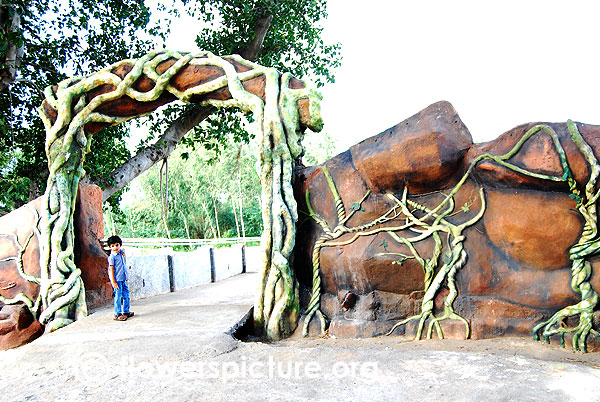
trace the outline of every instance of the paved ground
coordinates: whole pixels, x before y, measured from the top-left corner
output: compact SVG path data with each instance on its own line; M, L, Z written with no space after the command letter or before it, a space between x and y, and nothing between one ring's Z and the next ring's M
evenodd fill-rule
M217 283L137 301L132 304L137 315L126 322L114 322L110 309L103 309L78 322L16 350L0 352L0 397L1 401L46 400L168 400L172 401L275 400L305 400L510 401L600 401L600 354L578 354L552 346L538 344L528 339L502 339L482 341L409 341L402 337L387 337L362 340L319 339L285 341L272 344L239 342L225 333L252 305L258 274L252 273L237 276Z

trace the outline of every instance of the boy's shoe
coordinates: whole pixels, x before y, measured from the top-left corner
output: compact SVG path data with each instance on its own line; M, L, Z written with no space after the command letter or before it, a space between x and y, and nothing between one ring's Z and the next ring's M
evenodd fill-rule
M128 317L124 314L119 314L121 315L116 315L114 316L114 320L119 321L126 321Z
M130 312L128 313L123 313L123 315L124 315L128 318L134 316L134 312Z

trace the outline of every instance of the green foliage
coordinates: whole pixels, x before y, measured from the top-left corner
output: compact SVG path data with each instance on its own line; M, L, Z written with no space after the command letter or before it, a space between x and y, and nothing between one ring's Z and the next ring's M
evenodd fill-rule
M208 161L212 164L220 154L222 149L227 145L247 143L254 138L254 134L245 128L252 120L251 115L224 109L217 109L215 112L199 125L194 128L189 134L180 141L180 144L187 146L190 150L194 150L198 148L213 151L213 158ZM196 106L187 106L190 107L198 107Z
M312 79L320 86L327 82L334 82L333 69L339 67L341 59L339 44L327 45L321 38L322 28L319 24L327 18L326 1L322 0L232 0L228 1L214 0L182 0L191 16L201 17L207 22L212 23L200 30L197 40L198 47L218 54L241 53L254 36L257 20L266 15L271 15L273 19L264 40L263 48L256 60L259 64L273 67L282 72L288 72L297 77L306 77Z
M4 58L9 43L23 44L24 54L15 83L0 93L0 152L4 157L0 159L0 209L9 210L44 192L47 175L47 161L44 148L45 132L36 110L43 100L43 89L73 75L85 75L121 59L139 57L156 45L160 46L169 31L170 20L150 18L156 10L168 18L178 15L173 3L157 5L152 11L147 0L74 0L66 2L60 0L2 1L2 10L21 13L21 28L16 32L9 32L6 18L0 18L0 63ZM199 19L200 32L189 32L196 36L199 48L219 54L240 53L254 37L256 21L268 13L273 17L256 62L317 81L319 85L333 81L333 71L340 63L339 45L327 45L322 40L320 23L326 16L325 2L320 0L282 1L275 2L260 0L251 1L183 0L186 10ZM112 184L106 181L109 173L127 161L130 155L123 143L129 132L127 124L104 129L95 136L84 166L90 180L102 186ZM202 125L195 128L183 142L192 149L199 146L215 151L213 160L230 140L222 133L229 132L236 143L246 143L252 138L246 129L251 118L241 113L219 110ZM159 114L148 117L151 127L148 138L139 144L140 149L148 145L178 117L183 108L199 107L194 105L169 105ZM118 207L118 192L111 200L113 207Z
M334 139L328 132L324 131L317 133L313 133L308 131L303 141L303 145L305 149L305 153L303 159L303 163L308 166L315 166L323 163L335 155L336 148Z
M216 211L221 237L237 237L239 229L241 237L241 222L239 214L239 203L241 198L246 236L259 236L262 231L262 223L260 201L260 184L255 170L256 162L252 152L247 145L236 145L230 137L219 159L219 163L211 163L215 158L215 151L203 149L193 150L180 147L169 158L169 173L168 222L169 230L173 238L193 238L210 238L217 237ZM132 201L123 203L122 210L125 217L124 222L116 224L118 233L125 237L167 237L161 217L160 188L160 166L157 164L137 180L125 198ZM239 221L236 227L236 213Z
M0 202L2 208L12 209L28 201L29 197L43 193L47 176L47 161L45 153L45 130L36 110L43 100L42 90L70 76L87 74L123 58L138 57L154 46L153 40L143 38L154 37L154 41L164 37L168 31L168 25L150 26L150 11L143 0L69 1L16 0L2 3L2 11L12 10L21 14L21 29L16 33L7 36L4 26L0 31L0 49L7 48L9 40L23 45L24 55L14 84L0 93L0 110L3 117L0 121L0 154L7 156L0 161L0 193L4 194ZM90 178L100 184L107 173L127 160L131 156L122 143L128 133L127 126L122 125L103 130L94 140L93 150L84 164ZM15 186L15 178L21 178L20 185ZM0 52L0 60L4 60L5 53ZM35 191L28 187L35 184Z
M206 50L218 55L243 54L249 44L254 38L257 21L267 15L272 15L272 20L261 49L255 61L261 65L273 67L282 72L289 72L295 76L312 80L320 87L327 82L335 82L334 71L341 63L340 44L327 44L321 39L322 28L319 24L327 17L325 0L286 0L282 1L260 0L182 0L188 13L204 22L196 40L199 49ZM212 116L208 118L208 124L197 126L185 140L185 144L192 147L196 144L215 151L217 156L228 139L222 136L223 131L232 134L235 142L246 143L253 137L246 128L251 121L251 117L240 112L234 113L220 109ZM183 108L195 106L171 105L165 108L163 118L153 124L153 133L160 133L178 116ZM307 164L314 164L314 160L308 160Z

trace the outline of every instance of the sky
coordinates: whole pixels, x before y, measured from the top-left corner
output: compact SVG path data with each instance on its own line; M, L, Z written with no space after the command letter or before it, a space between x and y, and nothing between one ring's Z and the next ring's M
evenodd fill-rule
M600 124L600 24L600 1L539 1L535 0L471 1L329 0L327 4L329 17L323 24L325 41L342 43L343 66L336 71L336 82L323 87L323 114L326 131L335 139L338 151L342 151L357 142L383 131L407 118L433 103L442 100L451 102L477 142L487 141L520 124L533 121L565 121L569 119L592 124ZM168 47L184 50L194 50L186 24L174 24Z

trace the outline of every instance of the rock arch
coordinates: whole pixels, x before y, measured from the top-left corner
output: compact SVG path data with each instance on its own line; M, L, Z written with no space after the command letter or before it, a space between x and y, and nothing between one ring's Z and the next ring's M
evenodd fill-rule
M304 153L301 142L305 126L317 132L322 128L319 92L287 74L248 61L236 55L219 57L205 51L195 54L162 50L152 52L138 59L121 61L88 76L69 79L45 90L46 98L39 110L47 131L46 148L50 172L44 202L45 214L42 227L40 295L37 300L26 300L27 305L50 332L86 315L85 292L80 270L75 266L73 251L73 217L77 185L84 174L82 163L91 146L93 134L106 126L116 124L153 111L160 106L175 100L225 107L232 107L253 112L260 152L263 224L263 255L261 281L254 317L257 330L271 339L277 339L291 332L296 326L298 311L298 284L288 261L295 244L295 224L298 217L291 182L295 161ZM23 300L24 295L12 300L4 300L7 304Z

